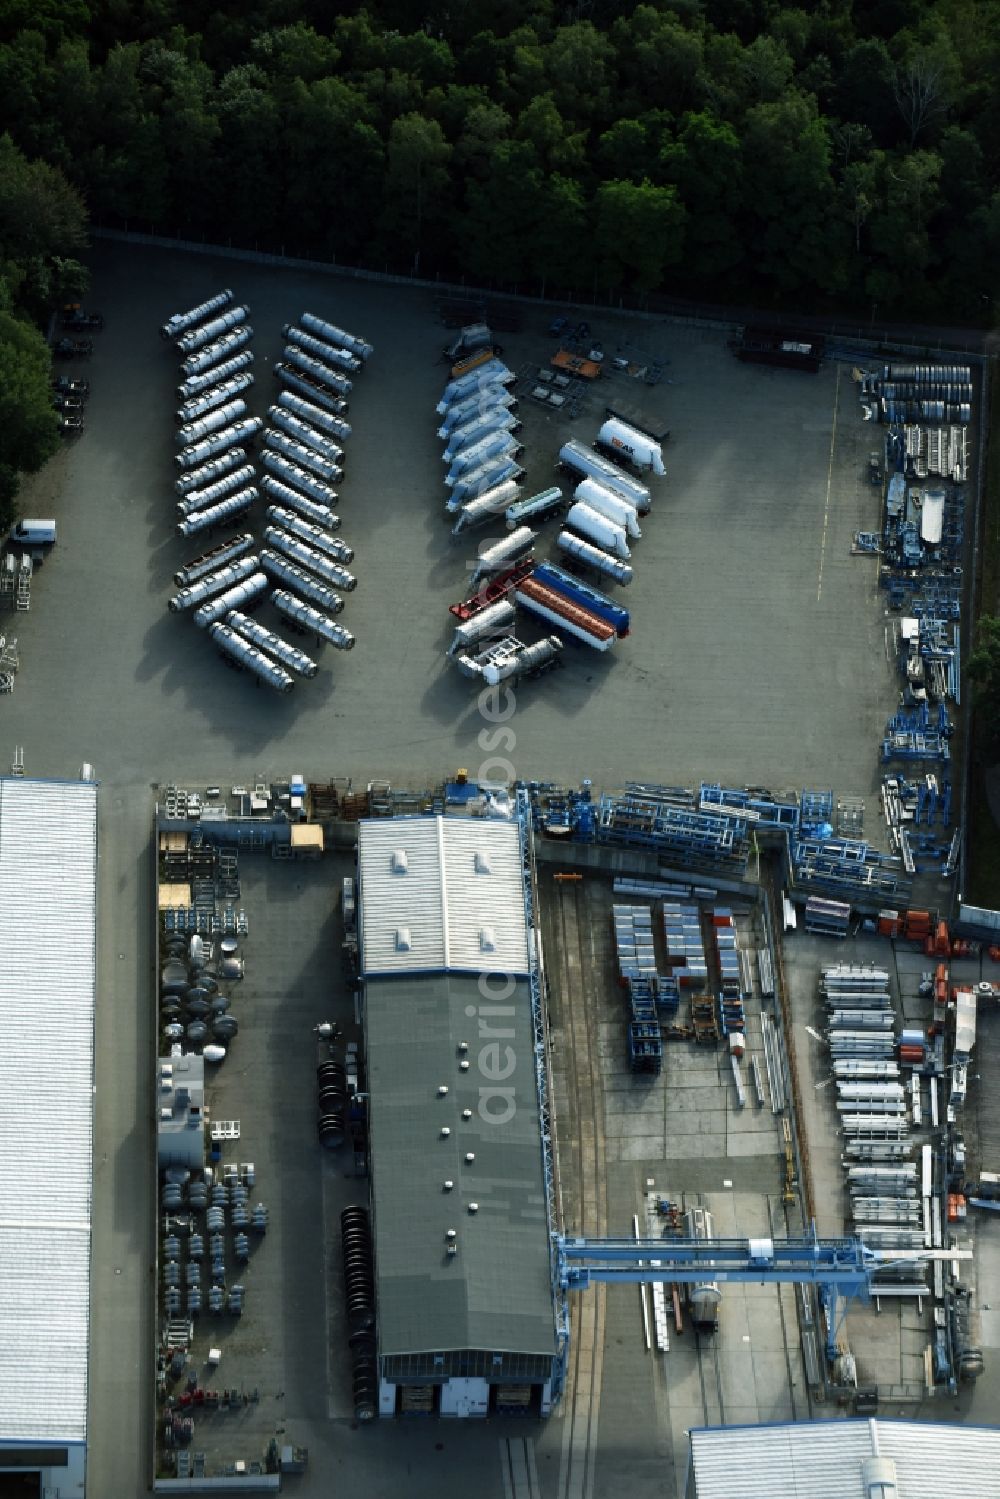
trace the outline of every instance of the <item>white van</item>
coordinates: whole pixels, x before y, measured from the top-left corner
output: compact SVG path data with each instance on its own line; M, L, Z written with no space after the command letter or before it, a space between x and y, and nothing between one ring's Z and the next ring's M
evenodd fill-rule
M25 518L17 522L8 534L11 545L29 547L52 546L56 541L56 521L51 519Z

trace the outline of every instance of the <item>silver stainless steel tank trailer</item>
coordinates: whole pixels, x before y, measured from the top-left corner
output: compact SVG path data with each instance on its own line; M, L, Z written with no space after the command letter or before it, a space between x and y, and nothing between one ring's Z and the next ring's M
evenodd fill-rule
M515 378L513 372L500 360L494 358L448 383L436 408L438 414L443 416L450 406L478 392L487 386L494 385L504 386L512 384Z
M524 478L524 471L512 457L501 457L488 460L481 466L463 473L451 488L451 492L446 501L445 508L447 514L455 514L462 504L509 478L519 481Z
M247 417L237 421L190 446L184 448L175 457L175 463L182 469L190 469L198 466L209 459L231 447L251 440L264 428L261 419L256 417Z
M277 505L272 505L267 508L266 515L270 522L297 536L317 549L340 562L347 564L352 562L355 554L353 548L340 539L332 536L320 526L312 523L296 512Z
M291 412L317 429L342 440L349 438L352 431L351 425L338 416L293 391L287 390L279 393L277 400L278 406Z
M520 430L522 424L516 414L506 409L496 409L479 416L457 428L453 431L442 453L442 461L449 463L462 451L472 446L481 438L492 432L501 430L511 432Z
M320 383L324 387L346 397L352 390L352 382L337 370L313 357L300 348L293 345L286 345L283 352L284 361Z
M259 496L256 488L250 487L227 497L213 506L209 507L181 520L175 528L179 537L187 537L199 534L248 511Z
M453 460L445 478L445 484L451 488L464 472L482 466L488 459L495 458L517 456L523 450L516 438L503 431L489 434L458 454Z
M632 581L633 573L632 567L580 537L564 530L559 533L556 539L556 546L566 555L588 566L623 585L627 585Z
M264 453L264 469L273 468L273 473L266 473L261 480L261 489L269 499L295 511L318 526L337 531L341 524L341 519L328 505L299 492L305 485L295 476L301 472L304 479L312 478L292 465L278 466L279 455ZM286 474L298 488L294 488L273 475ZM335 498L334 492L330 489L329 494ZM274 461L269 465L268 457ZM325 488L315 481L318 487Z
M329 618L291 593L280 589L275 589L271 596L271 602L275 609L301 630L310 632L339 649L349 650L355 646L355 636L343 626Z
M341 612L345 602L333 589L318 578L274 551L264 549L261 554L261 563L268 575L291 588L305 599L334 614Z
M254 352L247 348L200 374L192 376L177 387L177 396L179 401L186 401L239 373L248 370L255 360Z
M297 393L332 414L347 412L348 407L347 401L333 394L296 369L285 363L279 362L273 366L274 377L289 390Z
M517 497L520 491L518 486L512 479L508 479L466 503L462 508L452 529L452 534L458 536L465 530L486 522L506 509Z
M484 680L490 685L496 685L501 681L514 676L519 676L538 669L552 660L561 653L564 647L563 642L558 635L550 635L533 644L525 646L516 654L501 661L488 661L483 664L482 673Z
M343 591L350 592L356 588L357 580L343 565L309 545L301 539L274 526L268 526L264 532L264 541L292 560Z
M231 303L234 295L231 289L225 289L204 302L184 312L173 314L160 328L161 337L167 340L173 340L198 323Z
M253 329L248 325L243 325L232 330L215 341L187 357L180 365L183 376L188 377L202 373L223 360L227 360L250 342L253 336Z
M513 530L518 525L533 519L535 525L569 508L561 489L555 486L514 502L506 511L505 522L508 530Z
M576 486L574 493L574 499L587 505L593 510L623 527L631 538L640 540L642 535L635 506L626 499L597 480L587 479Z
M341 346L362 360L367 360L374 351L373 346L362 338L338 327L308 312L303 312L299 320L302 327L316 336L336 346Z
M229 494L254 483L255 473L253 466L249 464L241 468L237 469L203 489L193 490L177 503L176 508L179 516L186 516L215 503Z
M500 599L456 627L453 640L448 650L448 655L453 655L489 635L505 633L517 615L514 606L506 599Z
M333 345L293 325L285 324L282 331L283 336L288 344L302 349L328 365L354 373L358 372L362 367L362 362L344 348Z
M246 450L241 448L231 448L202 465L181 475L174 483L175 491L182 496L206 485L235 468L246 464L248 457Z
M329 459L336 461L343 459L344 451L332 438L328 433L319 430L293 413L278 405L272 405L268 410L268 416L273 425L293 438L310 447Z
M174 575L174 582L179 588L187 587L225 564L251 552L255 544L254 536L250 533L244 533L224 542L184 564Z
M268 577L259 570L219 595L207 601L195 610L193 617L195 624L201 629L224 618L226 614L261 596L268 588Z
M575 440L570 440L561 447L558 457L558 465L577 475L579 479L594 478L631 501L641 516L651 509L651 494L648 487L626 473L614 463Z
M509 566L532 548L537 534L528 527L520 527L512 533L482 550L470 581L473 586L492 573Z
M286 433L270 428L265 433L264 444L266 448L278 452L300 467L313 473L326 482L337 482L343 477L343 470L335 461L326 458L312 449L290 437Z
M232 561L200 578L196 583L183 588L167 602L170 612L179 612L196 607L217 593L222 592L249 577L260 569L257 556L250 555Z
M616 524L587 505L579 502L571 507L567 515L567 524L600 547L622 560L628 560L631 554L628 547L624 528Z
M182 334L176 341L179 352L186 355L192 354L246 321L249 316L249 306L241 305L233 308L228 308L218 316L205 323Z
M187 447L239 420L247 414L248 407L242 399L237 398L228 402L193 421L182 424L175 435L175 440L179 446Z
M308 679L314 678L318 671L318 664L303 651L255 620L236 609L226 616L225 623L259 648L271 656L295 674Z
M248 373L239 373L220 383L209 388L190 400L183 403L177 410L176 417L178 426L192 421L224 405L229 401L239 396L253 384L253 375Z
M282 693L290 692L295 685L294 679L282 666L273 661L240 635L222 623L214 623L209 628L209 633L218 648L238 664L255 675L268 686Z
M437 430L437 436L443 441L460 426L485 412L495 410L511 410L517 407L517 397L498 383L490 383L479 391L449 406L444 415L441 425Z

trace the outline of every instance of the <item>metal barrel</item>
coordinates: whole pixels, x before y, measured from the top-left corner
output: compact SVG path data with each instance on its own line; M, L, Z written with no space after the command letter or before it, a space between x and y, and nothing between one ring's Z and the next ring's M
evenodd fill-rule
M349 650L355 646L355 636L343 626L324 615L310 605L285 590L274 589L270 601L281 614L303 631L309 631L339 649Z
M221 651L275 690L284 693L291 691L294 686L294 678L281 666L266 656L243 637L222 623L215 623L208 627L210 635Z

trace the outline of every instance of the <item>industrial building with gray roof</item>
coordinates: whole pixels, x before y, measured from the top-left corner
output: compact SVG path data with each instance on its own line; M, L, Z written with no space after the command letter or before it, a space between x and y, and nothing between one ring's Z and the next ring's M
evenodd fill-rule
M529 973L531 947L525 911L520 828L507 822L451 817L373 821L359 826L359 910L366 1036L381 1410L392 1415L408 1387L432 1388L435 1409L445 1414L474 1415L515 1407L546 1413L550 1403L558 1349Z

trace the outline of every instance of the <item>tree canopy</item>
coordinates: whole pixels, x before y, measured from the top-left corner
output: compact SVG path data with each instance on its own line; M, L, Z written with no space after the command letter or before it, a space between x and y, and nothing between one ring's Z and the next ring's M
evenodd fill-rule
M629 7L596 0L581 8L558 0L426 0L419 12L397 0L322 6L315 0L254 0L221 10L201 0L38 0L7 5L0 23L0 126L39 171L45 162L83 193L95 220L424 274L462 275L559 293L672 294L795 306L878 308L885 315L983 320L994 310L1000 209L1000 7L991 0L823 0L795 6L772 0L643 0ZM50 245L67 200L54 190L23 225Z

